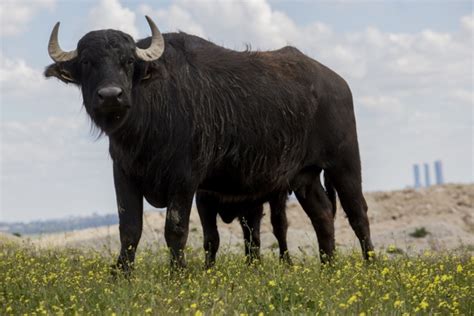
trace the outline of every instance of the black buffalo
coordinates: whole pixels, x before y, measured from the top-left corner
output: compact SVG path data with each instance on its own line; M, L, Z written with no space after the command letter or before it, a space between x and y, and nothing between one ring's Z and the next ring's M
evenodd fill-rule
M351 91L345 81L333 71L290 46L274 52L233 51L216 45L201 38L183 33L161 34L151 20L147 17L153 36L137 43L127 34L114 30L93 31L82 37L74 51L62 51L57 40L59 24L53 29L48 48L50 56L56 62L45 69L45 77L54 76L65 82L80 85L86 110L97 127L108 136L120 222L121 250L117 264L126 270L133 260L142 230L143 196L155 207L167 207L165 238L171 252L172 263L182 267L185 263L183 253L188 234L189 217L195 193L201 192L218 198L221 202L244 203L260 203L270 200L275 192L293 191L314 225L322 255L332 256L335 247L332 205L318 178L322 169L338 193L341 203L358 238L366 259L372 249L366 203L362 193L360 159Z

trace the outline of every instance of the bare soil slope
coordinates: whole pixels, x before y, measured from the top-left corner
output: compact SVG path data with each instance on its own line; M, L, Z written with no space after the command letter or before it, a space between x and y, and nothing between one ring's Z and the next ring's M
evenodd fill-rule
M408 252L417 252L428 249L433 250L451 249L464 246L471 251L474 247L474 184L464 185L449 184L416 190L408 189L399 191L366 193L373 240L376 248L381 249L394 246ZM118 225L62 233L48 234L31 240L32 243L41 247L74 247L104 250L111 253L119 251ZM317 252L316 236L308 218L296 200L289 200L287 210L289 221L288 242L292 254ZM146 212L144 222L144 230L140 247L165 247L164 234L165 213L159 212ZM336 241L339 249L360 247L342 209L339 204L336 219ZM243 240L240 225L236 221L230 225L220 222L221 249L227 249L240 251L243 247ZM191 217L190 232L187 244L194 248L200 248L202 244L202 231L197 212L194 208ZM276 239L273 237L268 207L262 223L262 248L267 251L277 248ZM426 236L417 238L410 236L414 231L423 228L427 232Z

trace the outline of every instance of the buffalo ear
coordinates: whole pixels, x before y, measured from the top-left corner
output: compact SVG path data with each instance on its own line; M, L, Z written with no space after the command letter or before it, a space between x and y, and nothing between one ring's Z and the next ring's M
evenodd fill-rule
M138 66L138 71L136 71L135 75L135 79L140 82L145 83L150 81L155 78L163 76L162 75L162 71L159 66L154 63L146 62L140 62Z
M69 83L78 84L78 81L73 76L71 71L66 68L68 67L66 67L60 63L55 63L50 65L45 69L44 76L47 78L51 77L55 77L62 81L66 83Z

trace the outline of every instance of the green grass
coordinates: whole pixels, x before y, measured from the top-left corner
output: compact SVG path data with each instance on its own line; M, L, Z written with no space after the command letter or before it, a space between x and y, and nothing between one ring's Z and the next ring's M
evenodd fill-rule
M363 261L358 251L348 255L338 255L332 265L322 267L316 258L307 256L295 257L293 267L280 264L278 259L270 254L265 255L259 264L247 266L242 254L220 253L216 267L210 270L203 269L202 251L188 251L188 268L179 272L170 271L167 252L139 251L135 270L131 279L111 277L109 269L112 259L97 253L86 253L75 250L40 250L12 245L0 245L0 315L19 314L86 314L101 315L140 314L234 315L283 314L386 315L450 313L473 314L474 257L460 253L428 253L414 257L399 255L389 258L379 253L376 260L368 264Z

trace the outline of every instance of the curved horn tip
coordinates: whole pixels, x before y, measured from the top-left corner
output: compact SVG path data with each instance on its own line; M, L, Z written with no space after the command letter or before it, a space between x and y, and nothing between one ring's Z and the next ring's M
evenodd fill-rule
M59 30L60 24L59 20L54 26L50 36L50 38L54 36L56 33L56 36Z
M156 24L154 22L148 15L145 15L145 17L149 25L153 27L157 28Z

